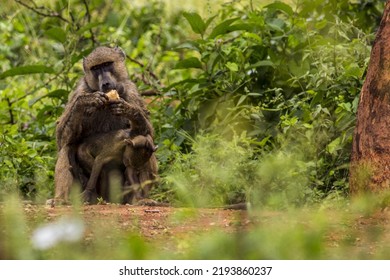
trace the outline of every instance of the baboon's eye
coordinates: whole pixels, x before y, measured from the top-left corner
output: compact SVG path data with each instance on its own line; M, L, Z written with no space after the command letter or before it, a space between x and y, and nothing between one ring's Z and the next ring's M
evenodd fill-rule
M97 65L91 67L91 71L94 71L107 68L111 67L113 64L113 62L109 61L107 62L105 62L101 64Z
M113 62L106 62L101 65L103 68L109 67L113 65Z

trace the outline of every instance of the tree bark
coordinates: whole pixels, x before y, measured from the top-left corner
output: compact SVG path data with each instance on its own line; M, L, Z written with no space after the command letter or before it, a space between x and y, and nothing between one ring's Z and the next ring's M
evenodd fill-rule
M376 192L390 188L390 0L388 0L386 4L384 12L372 49L366 79L362 88L359 103L357 114L357 121L354 133L350 170L350 193L354 194L367 191Z

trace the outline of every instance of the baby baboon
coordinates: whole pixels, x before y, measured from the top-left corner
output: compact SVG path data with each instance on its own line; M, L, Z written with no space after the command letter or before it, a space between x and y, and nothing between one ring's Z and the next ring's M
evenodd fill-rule
M132 137L131 129L126 129L95 135L87 138L77 147L76 158L82 168L86 170L90 175L84 191L82 195L85 202L91 202L92 195L96 192L96 185L100 175L104 167L111 168L120 168L123 164L125 167L125 180L131 185L136 184L140 184L138 173L145 168L145 166L154 152L158 148L154 146L152 138L148 136L144 136L140 135Z
M78 181L85 190L88 178L84 179L82 174L88 174L88 170L92 170L92 166L81 166L75 154L79 146L89 137L96 140L97 135L130 128L133 134L148 137L153 140L153 128L149 119L149 113L135 86L129 79L125 64L125 53L119 48L99 47L83 60L84 76L79 82L77 87L69 99L64 111L57 124L56 135L58 150L58 157L55 170L55 181L56 189L54 198L67 201L72 185ZM144 176L139 178L142 182L147 181L154 181L157 175L157 161L154 153L145 165ZM99 191L105 193L108 188L108 180L98 176ZM119 93L119 99L111 100L105 94L114 89ZM124 165L120 165L117 169L124 176ZM105 199L104 195L97 193Z
M126 168L125 173L125 177L127 181L125 183L125 192L124 201L130 203L136 202L142 198L147 197L149 192L149 187L146 187L152 183L148 181L147 166L149 159L158 147L153 144L153 139L149 136L144 136L138 135L131 139L127 139L124 141L128 143L125 149L123 158L123 162Z

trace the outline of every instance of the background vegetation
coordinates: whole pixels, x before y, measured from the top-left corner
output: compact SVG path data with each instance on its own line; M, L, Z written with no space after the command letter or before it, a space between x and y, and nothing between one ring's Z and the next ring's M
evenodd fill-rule
M348 166L357 104L370 54L370 47L384 7L384 1L365 0L299 0L295 2L233 1L229 2L206 0L183 10L172 1L64 1L17 1L2 3L0 14L0 148L0 195L3 199L16 192L26 199L43 202L54 194L53 175L56 153L54 132L56 120L62 112L68 96L82 73L81 58L98 45L119 45L128 54L127 65L131 76L148 102L156 133L161 181L151 197L178 205L218 205L245 201L260 209L289 209L341 200L348 196ZM282 254L270 257L289 257Z

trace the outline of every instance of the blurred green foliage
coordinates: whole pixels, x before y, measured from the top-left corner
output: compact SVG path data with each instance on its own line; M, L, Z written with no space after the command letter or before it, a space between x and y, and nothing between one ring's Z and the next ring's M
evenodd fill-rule
M0 200L6 200L0 215L0 258L35 259L132 258L137 259L160 258L278 259L371 258L363 249L359 252L327 247L324 239L334 223L344 224L344 214L335 213L331 218L325 214L312 214L294 209L318 203L324 208L333 207L339 202L345 207L348 203L343 200L348 193L348 167L353 130L359 95L369 60L370 48L384 8L384 1L366 0L302 0L294 2L233 1L217 6L210 0L202 1L205 12L167 10L164 1L146 1L136 4L131 1L64 1L19 1L3 3L0 12ZM120 45L128 55L127 64L131 79L136 82L149 105L159 147L158 155L162 183L153 190L153 198L179 205L206 206L249 201L254 209L285 209L287 214L280 220L266 227L254 227L251 231L234 235L219 232L192 239L177 239L175 252L155 250L137 234L120 233L108 243L96 241L78 246L62 244L46 251L35 250L27 241L30 235L29 226L20 208L20 202L12 193L40 202L52 196L54 190L53 173L56 156L55 124L63 109L69 94L82 74L81 58L98 45ZM382 203L366 198L351 208L364 214ZM346 232L343 245L347 248L354 242L355 232ZM374 252L376 257L389 257L385 249ZM99 225L97 232L103 237L109 229Z
M165 125L166 118L161 119L163 144L170 145L173 156L167 151L161 150L162 161L174 159L174 166L170 165L167 180L179 189L187 186L187 191L196 197L204 191L217 194L210 199L228 203L245 199L262 204L254 193L259 192L265 197L276 195L286 202L281 205L306 203L320 200L334 192L348 194L348 167L355 116L360 91L368 62L373 32L380 20L382 4L377 2L327 1L299 1L294 7L282 2L275 2L258 9L252 5L244 9L238 9L229 3L217 13L205 18L196 13L184 13L183 15L194 34L174 49L182 58L171 72L170 86L164 89L165 95L180 101L172 113L174 117ZM272 170L275 176L269 181L263 170ZM241 146L248 152L240 158L236 156ZM292 177L282 178L286 174L300 174L296 182ZM216 135L223 143L211 144ZM231 176L221 175L227 181L220 181L218 173L226 173ZM219 149L224 150L225 155L216 159ZM214 178L204 178L206 172L213 173ZM181 147L181 156L176 156L177 146ZM210 147L207 152L198 148L202 146ZM236 140L233 153L229 147ZM367 13L361 16L363 6ZM285 154L288 145L293 148ZM202 157L208 164L202 166ZM235 163L229 164L232 157Z
M158 152L162 183L154 192L157 199L171 201L180 200L183 189L195 195L206 194L212 203L227 203L257 199L257 192L283 193L289 204L303 204L321 199L333 192L348 194L348 166L352 133L360 90L369 58L371 40L380 20L383 4L379 1L309 1L303 0L291 5L277 1L262 6L255 1L233 1L213 9L211 1L204 1L208 12L201 13L177 10L167 12L164 2L151 1L136 5L129 2L96 0L88 2L81 1L17 2L7 3L1 13L0 83L1 99L0 104L1 142L0 195L16 189L26 197L43 199L53 194L53 172L56 154L54 134L56 120L61 113L69 95L82 73L81 58L98 45L119 45L126 51L131 78L137 83L141 92L158 94L147 97L160 148ZM299 174L299 179L294 184L293 176L280 176L287 167L288 174ZM273 178L261 178L268 167L274 174ZM293 198L288 198L295 187Z

